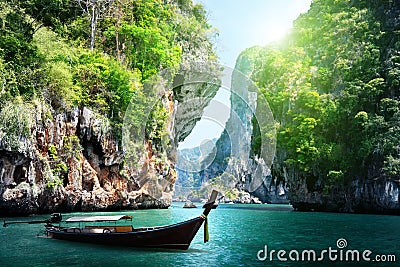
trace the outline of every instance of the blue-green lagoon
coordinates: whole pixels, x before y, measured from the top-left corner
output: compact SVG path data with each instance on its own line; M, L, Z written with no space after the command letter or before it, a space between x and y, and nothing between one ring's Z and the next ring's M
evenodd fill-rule
M174 266L400 266L400 216L395 216L306 212L294 212L288 205L265 205L221 204L216 210L212 210L209 217L210 243L203 243L203 229L200 230L187 251L156 249L145 249L105 246L57 240L43 237L43 224L17 224L0 229L0 266ZM183 203L175 203L167 210L142 210L107 213L85 213L84 215L125 214L133 215L134 227L171 224L198 216L202 213L202 209L182 209ZM22 218L2 218L6 220L21 221L47 219L49 215L39 215ZM83 213L64 214L64 218L84 214ZM375 261L377 255L386 260L386 262ZM365 256L371 261L366 261L361 256L366 251ZM355 257L356 249L360 258L358 262ZM310 251L316 251L315 260Z

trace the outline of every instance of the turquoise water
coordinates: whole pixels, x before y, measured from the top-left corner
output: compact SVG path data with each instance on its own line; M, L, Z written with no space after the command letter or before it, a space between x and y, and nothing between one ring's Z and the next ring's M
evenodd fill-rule
M394 216L323 213L303 213L291 211L290 206L278 205L235 205L221 204L216 210L212 210L209 217L210 243L203 244L203 229L200 230L187 251L114 247L77 243L45 238L36 235L42 230L43 225L14 225L0 229L0 266L400 266L400 216ZM285 262L279 261L275 253L273 260L259 261L256 254L267 245L268 250L287 250L286 259L290 250L314 250L319 252L330 247L338 249L336 242L341 238L347 239L347 247L342 249L345 253L347 249L363 251L368 249L372 251L371 259L376 255L395 255L397 262L361 262L329 261L327 254L324 262L303 261L297 262L289 260ZM134 216L134 227L170 224L197 216L202 213L202 209L182 209L183 203L173 203L172 208L165 210L142 210L100 214L129 214ZM47 214L25 218L4 218L20 221L47 219ZM74 215L80 215L84 213L64 214L65 218Z

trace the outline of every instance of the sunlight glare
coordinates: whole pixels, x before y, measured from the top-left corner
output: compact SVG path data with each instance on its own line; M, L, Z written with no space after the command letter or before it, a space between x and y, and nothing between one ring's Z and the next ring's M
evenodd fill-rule
M278 41L284 37L289 31L289 28L282 27L279 25L280 26L273 27L269 27L267 31L265 32L264 33L267 40L266 43ZM261 35L261 32L260 33Z

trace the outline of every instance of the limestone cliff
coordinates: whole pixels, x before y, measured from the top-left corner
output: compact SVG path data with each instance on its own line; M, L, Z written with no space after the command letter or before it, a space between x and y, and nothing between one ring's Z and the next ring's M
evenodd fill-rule
M232 156L225 171L225 175L229 174L235 177L235 187L241 190L250 192L251 195L258 198L265 203L288 203L287 194L287 190L285 181L277 180L272 177L270 167L272 161L275 148L275 139L265 140L261 140L264 144L264 153L255 153L252 149L252 143L254 142L253 127L267 127L272 121L269 109L258 95L258 90L255 85L250 79L251 72L254 63L247 53L243 53L237 58L235 69L232 75L231 98L231 115L229 120L227 121L226 128L229 135L222 135L217 143L217 147L232 147L231 154ZM265 118L271 119L269 122Z
M253 47L244 52L255 65L252 71L252 76L260 86L260 90L269 98L278 127L279 141L271 173L274 180L284 182L288 198L295 209L305 211L315 210L322 211L390 214L400 214L399 175L397 162L399 162L398 135L396 130L399 126L398 61L399 50L400 10L399 1L359 1L313 1L309 11L296 20L291 34L281 42L262 48ZM321 100L327 98L335 103L335 111L311 109L307 111L307 107L311 107L311 101L301 102L298 97L311 89ZM377 95L362 101L365 96L373 94L375 87L366 86L356 94L352 89L352 83L359 80L366 84L378 77L382 84ZM352 61L355 57L352 53L362 51L364 45L374 47L376 53L374 61L363 54L358 62ZM310 127L301 132L300 118L316 118L322 124L318 127ZM369 116L368 127L359 128L359 122L349 123L361 110ZM351 22L341 25L340 29L347 37L342 39L336 38L338 21ZM336 68L336 63L346 57L350 59L345 70ZM345 20L344 16L352 16L358 12L364 13L355 20ZM320 152L307 154L304 143ZM352 29L352 25L368 25L364 34L361 28ZM319 115L324 113L330 122L325 124ZM321 13L333 19L321 20ZM394 113L391 107L385 105L386 101L393 103ZM355 102L346 102L349 98L354 98ZM323 102L322 106L329 107L328 102ZM328 71L335 75L325 76ZM253 136L257 135L253 128ZM327 151L323 147L331 147ZM325 43L320 40L330 40ZM311 73L311 79L307 78Z
M293 178L294 173L288 172L291 177L288 183L290 187L289 194L291 203L295 210L304 211L320 211L343 212L369 213L386 214L400 214L399 196L400 192L398 182L392 181L386 181L383 179L377 179L373 181L359 178L353 181L348 187L344 187L333 191L327 195L313 187L310 186L310 182L304 177L299 177ZM322 181L317 181L315 185L322 185Z
M257 155L251 151L253 126L252 121L253 117L258 116L262 113L263 118L259 122L265 122L265 118L269 116L268 110L263 110L264 105L261 101L257 101L257 89L248 76L251 73L252 63L245 53L238 58L235 70L225 70L229 77L229 82L222 84L230 88L231 94L230 101L231 103L230 116L225 126L225 129L215 144L214 152L207 155L201 162L197 172L193 171L178 170L180 185L184 186L190 183L198 188L203 183L211 179L218 177L218 185L222 188L236 188L242 191L246 191L264 202L273 203L288 203L287 194L287 189L284 181L278 181L272 178L269 166L272 160L275 146L275 140L265 140L265 153ZM268 126L268 122L263 124L264 127ZM189 190L182 190L183 193Z
M368 171L365 172L371 175L375 175L373 179L361 176L354 177L350 184L340 186L329 191L328 193L323 191L326 181L317 170L311 170L307 173L299 171L295 168L291 168L284 162L287 158L287 151L278 146L275 154L271 170L262 164L262 172L256 173L254 162L260 159L255 155L249 154L249 160L246 162L236 162L228 167L229 172L234 173L235 177L240 177L242 182L236 186L240 188L246 190L250 182L262 173L264 179L262 185L255 190L252 194L264 202L277 203L291 203L295 210L306 211L353 212L360 213L399 214L400 207L399 196L400 198L399 181L387 179L380 174L380 167L375 163L368 167ZM261 48L254 47L242 53L238 60L238 65L243 67L244 61L249 60L249 65L255 62L256 51ZM252 140L257 136L256 129L250 127L246 129L251 133ZM222 141L221 145L225 144L223 136L217 143Z
M187 136L201 117L203 110L215 94L219 85L218 70L202 64L177 75L173 84L169 87L167 82L157 94L155 101L162 105L167 114L164 139L160 144L152 140L147 140L144 133L125 145L131 145L140 149L133 148L135 156L127 157L126 149L113 134L113 129L108 118L86 107L74 109L68 112L58 113L47 104L37 101L34 105L22 103L19 109L21 116L14 116L9 120L14 124L20 124L23 119L27 129L24 134L10 132L14 126L0 127L0 215L24 215L34 213L45 213L57 211L91 211L148 208L168 208L171 202L176 178L175 164L177 144ZM135 112L133 106L128 112ZM140 127L147 125L145 120Z
M40 102L32 111L34 120L32 124L30 137L19 139L20 149L16 150L10 148L4 137L0 139L0 215L20 215L58 211L88 211L130 209L139 208L165 208L170 205L175 177L174 169L170 167L173 163L164 158L156 164L156 156L149 145L146 146L147 152L140 156L141 165L134 169L127 169L123 163L123 155L118 143L112 134L106 118L87 108L75 109L70 112L58 114L51 117L49 108ZM161 176L170 183L161 185L156 183L160 187L157 198L148 191L154 187L154 179L152 183L142 177Z
M211 40L215 30L208 24L206 12L201 5L188 1L151 1L139 5L134 1L129 1L123 5L117 1L112 1L101 7L101 15L112 19L93 22L90 39L86 33L90 26L84 22L90 16L77 1L65 1L55 6L42 5L38 2L1 3L3 26L2 39L12 42L0 42L0 77L2 84L0 91L0 215L39 213L58 211L88 211L142 208L167 208L170 204L176 175L174 169L177 144L187 136L216 91L213 83L209 86L203 83L214 80L218 71L208 67L217 61Z
M323 192L323 188L326 183L319 173L311 173L306 175L293 169L285 170L285 175L288 179L290 190L290 198L294 208L298 210L310 210L366 213L393 214L400 215L400 186L398 175L393 174L391 175L385 174L382 162L382 156L378 157L375 151L370 160L355 174L350 177L345 177L350 181L344 185L341 185L327 192ZM394 72L398 71L398 65L393 69L393 59L398 58L399 48L398 50L399 38L397 33L400 28L400 1L394 1L376 2L372 1L353 1L351 5L358 8L366 10L373 15L370 22L375 23L380 25L379 31L385 33L379 40L377 46L380 51L380 60L378 64L382 69L380 75L389 83ZM391 145L388 145L397 151L393 154L398 156L398 140ZM390 98L398 100L398 96L390 89ZM388 133L382 133L396 138L389 128ZM373 146L377 147L381 146L378 140L374 142ZM382 143L390 144L386 139ZM381 107L380 110L386 110L386 107ZM353 75L352 80L359 77ZM276 169L283 170L282 166ZM375 132L374 135L380 135ZM398 123L397 119L394 120Z

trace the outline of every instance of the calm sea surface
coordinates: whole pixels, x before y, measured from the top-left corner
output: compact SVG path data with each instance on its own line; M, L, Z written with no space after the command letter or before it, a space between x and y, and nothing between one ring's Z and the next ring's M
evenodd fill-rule
M290 206L280 205L237 205L221 204L216 210L212 210L209 217L210 243L203 244L203 228L198 232L189 249L185 251L112 247L56 240L43 237L43 225L13 225L0 229L0 266L143 266L311 266L400 266L400 216L390 216L324 213L303 213L291 211ZM162 225L174 223L200 215L203 209L182 209L183 203L173 203L172 207L166 210L145 210L110 213L83 213L65 214L64 218L79 215L129 214L134 216L133 227ZM345 261L345 253L349 250L357 250L361 253L367 249L373 253L367 256L372 260L378 255L388 258L395 254L396 262L365 262L361 258L359 262ZM308 254L304 254L306 261L300 261L303 250L315 250L318 258L323 250L328 250L330 246L332 251L332 257L342 254L344 260L331 261L325 252L323 262L307 261ZM268 256L264 262L257 259L259 250L265 250L266 245L268 254L273 250L283 250L287 253L281 256L289 261L279 261L275 252L272 262ZM26 218L2 218L7 220L20 221L47 219L48 214ZM289 260L289 253L295 260L298 251L300 262ZM341 244L336 243L342 237ZM260 256L265 256L263 251Z

